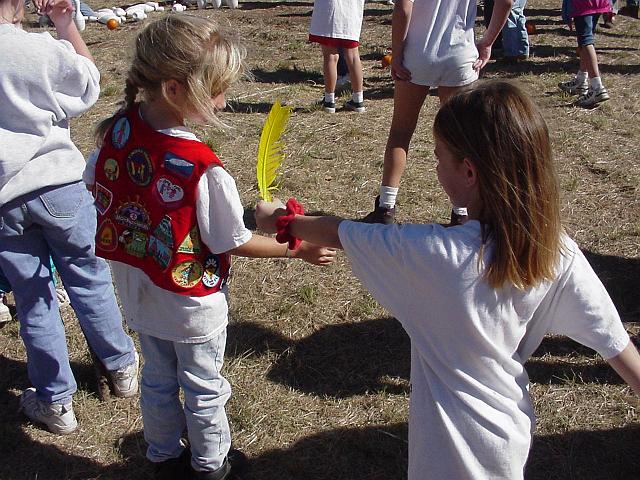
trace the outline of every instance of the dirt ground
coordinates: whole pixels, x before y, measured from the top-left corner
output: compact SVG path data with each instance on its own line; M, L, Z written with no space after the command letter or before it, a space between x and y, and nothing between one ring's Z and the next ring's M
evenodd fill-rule
M343 254L331 268L315 268L296 261L236 259L234 267L225 373L234 390L228 409L234 444L251 458L246 480L401 479L406 477L409 358L409 341L399 325L366 292L352 275ZM328 115L314 106L323 93L320 48L307 42L312 1L241 1L239 10L188 10L193 14L214 17L242 38L248 49L247 63L254 78L232 87L228 109L221 117L232 129L196 128L195 132L215 150L236 180L246 209L256 203L255 160L260 131L270 105L276 98L296 108L285 137L287 156L282 170L280 198L296 195L309 210L359 218L370 210L379 185L384 148L393 106L393 82L379 60L390 51L391 8L383 2L367 2L361 42L367 112L359 114L343 111ZM483 77L516 80L542 109L550 129L562 190L562 211L565 227L581 246L610 293L632 338L640 343L640 177L638 143L640 136L640 21L618 16L614 30L599 28L596 43L603 78L612 100L591 111L571 106L572 98L558 92L557 83L576 71L575 40L560 19L560 0L529 0L526 13L537 28L529 61L513 65L491 61ZM538 423L526 475L527 479L640 479L640 402L597 354L564 337L547 337L527 365ZM0 330L0 420L0 479L152 479L145 453L138 399L99 401L86 346L71 308L64 308L72 366L80 387L73 401L80 426L72 436L56 437L27 422L17 411L20 392L30 386L17 321ZM89 24L83 35L102 74L102 94L96 106L72 124L72 137L85 155L93 149L92 125L115 110L122 97L130 45L143 23L128 23L111 32L101 24ZM451 207L436 181L431 124L438 106L437 97L429 97L423 109L398 199L399 222L446 221ZM25 28L40 32L31 14ZM347 89L337 102L340 106L350 97ZM89 0L91 7L112 6ZM167 13L151 13L151 20Z

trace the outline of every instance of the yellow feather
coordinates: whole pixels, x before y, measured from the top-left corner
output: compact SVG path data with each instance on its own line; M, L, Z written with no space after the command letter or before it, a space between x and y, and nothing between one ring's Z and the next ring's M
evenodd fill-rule
M292 111L292 107L288 106L281 106L279 101L275 101L273 105L263 127L260 140L257 159L257 182L261 198L267 201L272 201L271 191L276 190L278 186L274 185L277 175L277 170L284 158L284 144L279 140L285 129Z

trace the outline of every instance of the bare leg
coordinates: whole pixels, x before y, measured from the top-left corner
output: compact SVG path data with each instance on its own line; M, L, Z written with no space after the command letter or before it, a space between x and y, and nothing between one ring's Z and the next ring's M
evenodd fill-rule
M416 127L420 111L429 90L426 86L417 85L406 81L396 81L394 92L394 110L389 135L386 146L384 160L382 186L399 187L400 181L406 165L407 155L410 142Z
M325 45L321 45L323 56L323 69L325 88L325 93L331 93L335 92L337 79L337 67L338 57L339 57L337 48Z
M600 76L597 57L594 45L590 44L585 46L579 47L580 63L580 70L588 72L590 78L598 77Z
M438 89L438 94L439 100L441 105L447 101L448 99L462 88L461 86L451 87L439 86Z
M362 66L359 54L359 47L344 49L343 52L346 64L349 71L353 92L359 92L363 91L363 73Z

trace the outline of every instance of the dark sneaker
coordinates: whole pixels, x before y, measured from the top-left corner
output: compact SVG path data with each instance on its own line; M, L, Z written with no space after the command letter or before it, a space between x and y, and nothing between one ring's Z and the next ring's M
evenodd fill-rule
M78 424L73 410L71 402L63 405L59 404L52 404L43 402L38 399L35 388L28 388L22 394L20 400L20 410L32 421L46 425L47 429L53 433L62 435L71 433L76 430Z
M448 226L452 226L461 225L467 220L468 216L459 214L453 210L452 209L450 218L450 222Z
M170 459L160 462L154 463L154 480L189 480L191 473L191 468L190 464L191 460L190 448L185 448L179 457Z
M347 110L356 112L361 113L365 112L366 109L364 105L364 102L356 102L352 100L348 100L344 105L344 108Z
M229 480L239 477L245 469L247 464L247 457L240 451L232 448L228 453L222 466L215 471L205 472L192 470L191 480Z
M328 102L324 100L324 98L318 102L317 105L322 108L324 112L329 113L335 113L336 109L336 105L335 102Z
M373 211L360 220L361 222L366 223L391 224L395 223L395 207L391 208L386 208L379 205L379 196L377 196L375 200L375 207Z
M593 107L600 103L601 103L610 99L610 97L608 93L603 86L602 88L596 91L590 88L586 94L580 96L576 101L576 105L584 108L588 108Z

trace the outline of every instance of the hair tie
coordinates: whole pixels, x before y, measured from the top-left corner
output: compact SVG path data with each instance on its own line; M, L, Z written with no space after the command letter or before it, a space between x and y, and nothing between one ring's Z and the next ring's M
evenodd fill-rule
M290 198L286 204L286 210L287 214L279 217L276 220L276 226L277 230L276 239L279 243L288 243L288 249L295 250L300 246L302 240L291 235L289 227L296 215L304 215L304 207L294 198Z

